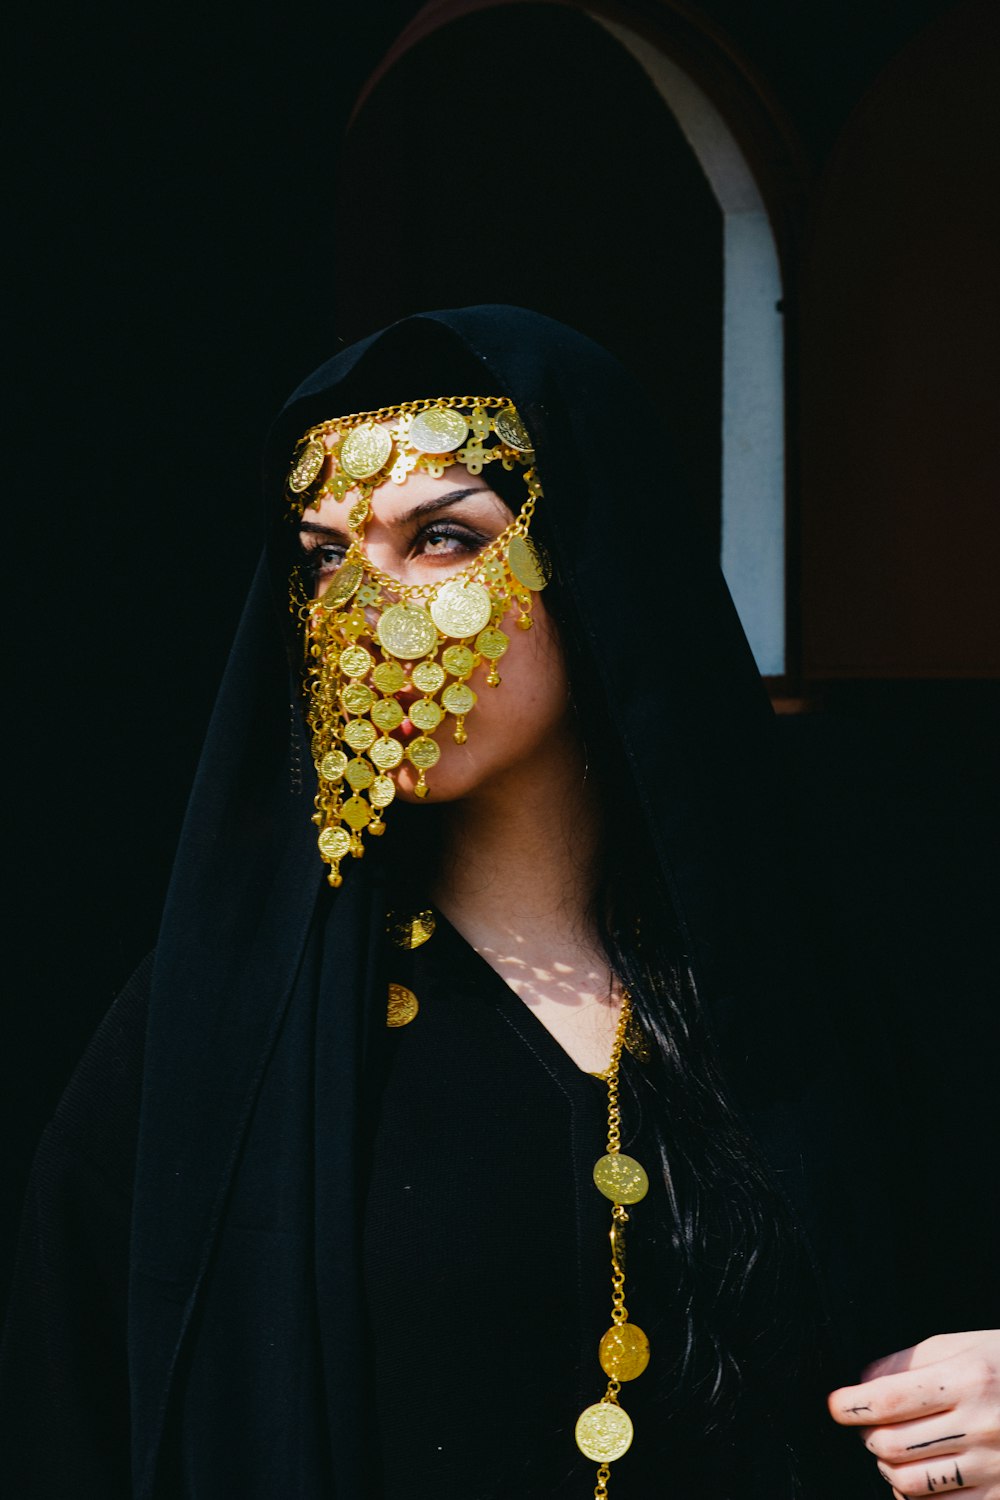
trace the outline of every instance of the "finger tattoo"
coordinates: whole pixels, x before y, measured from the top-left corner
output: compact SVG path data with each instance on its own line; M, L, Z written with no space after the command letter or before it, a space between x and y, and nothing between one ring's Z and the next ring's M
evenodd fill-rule
M960 1439L965 1437L966 1433L956 1434L943 1436L937 1439L929 1440L919 1443L908 1445L906 1451L913 1451L946 1442Z
M959 1466L956 1461L953 1475L942 1475L935 1481L930 1471L926 1471L926 1477L928 1485L928 1495L937 1493L942 1486L954 1486L958 1488L964 1487L965 1483Z

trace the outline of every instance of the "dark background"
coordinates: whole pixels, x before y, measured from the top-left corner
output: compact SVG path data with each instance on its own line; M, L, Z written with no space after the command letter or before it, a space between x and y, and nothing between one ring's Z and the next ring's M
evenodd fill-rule
M8 378L3 406L11 525L6 552L8 861L4 1220L15 1214L35 1140L97 1020L154 938L171 856L204 729L259 545L259 457L268 423L293 385L339 343L411 307L479 300L518 300L586 325L644 373L674 414L697 505L717 528L720 217L675 128L629 60L614 61L586 18L556 6L526 6L506 43L497 14L479 16L437 36L432 68L398 67L370 97L342 154L349 115L367 80L419 5L357 6L260 0L240 7L101 4L64 10L38 5L16 18L7 99ZM777 209L796 331L839 319L836 300L800 319L793 290L823 270L809 232L824 216L810 207L865 115L865 102L897 58L953 7L931 0L709 0L695 6L632 6L696 36L755 80L788 149ZM998 723L995 662L904 667L892 655L853 676L849 663L804 670L800 627L789 680L775 689L840 719L882 726L896 764L919 736L946 785L960 784L960 820L971 825L992 778ZM823 596L821 622L835 617L842 574L824 564L829 506L818 523L790 515L792 543L803 533L807 599ZM814 382L789 408L794 497L809 464L795 468L801 435L822 426L818 344L791 350L791 386L813 358ZM646 188L648 160L670 161L686 207L681 227ZM658 324L677 330L684 361L652 360L642 335ZM522 102L519 137L495 125L512 86ZM792 559L793 604L805 587L796 554ZM601 288L602 267L616 256L622 273ZM992 868L981 851L971 866L987 880ZM952 803L933 816L952 834ZM875 803L888 794L877 774L868 791ZM911 842L925 837L898 816Z

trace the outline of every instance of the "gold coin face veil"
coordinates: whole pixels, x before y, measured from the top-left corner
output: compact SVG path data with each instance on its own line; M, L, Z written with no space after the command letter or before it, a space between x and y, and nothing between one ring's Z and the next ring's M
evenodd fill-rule
M405 761L417 771L416 795L430 795L444 732L462 745L473 730L480 691L497 689L511 628L530 629L533 595L545 587L551 573L546 555L530 533L531 518L542 493L530 436L513 403L501 396L443 396L344 416L309 427L294 447L285 485L293 520L330 497L346 505L350 542L340 567L317 599L293 581L292 603L304 630L306 713L318 783L313 817L330 885L341 885L343 858L362 856L366 838L383 833L385 812L396 797L396 774ZM446 466L458 463L475 475L495 464L523 475L524 501L509 525L466 566L440 582L410 587L375 567L363 548L374 489L387 482L402 486L415 470L440 478Z

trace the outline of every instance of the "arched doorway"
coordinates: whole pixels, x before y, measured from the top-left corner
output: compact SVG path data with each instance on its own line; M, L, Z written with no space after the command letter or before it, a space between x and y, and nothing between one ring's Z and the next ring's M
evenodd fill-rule
M675 430L694 500L715 543L758 663L767 676L786 674L785 416L781 257L774 229L774 193L766 200L754 162L792 157L763 104L722 47L667 9L655 32L627 8L474 1L426 5L369 81L358 102L345 152L342 193L353 202L370 198L383 168L392 185L371 229L340 247L340 320L347 337L421 306L501 299L531 305L584 329L616 352L663 405ZM728 118L743 111L744 136L739 139Z

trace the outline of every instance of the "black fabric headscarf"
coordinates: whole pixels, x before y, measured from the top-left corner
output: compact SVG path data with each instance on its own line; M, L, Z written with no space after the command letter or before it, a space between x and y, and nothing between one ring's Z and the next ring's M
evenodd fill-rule
M410 399L467 392L510 396L533 436L544 493L536 525L551 547L581 631L576 651L604 696L632 784L621 789L622 815L643 821L672 900L733 1088L816 1250L840 1341L840 1378L856 1374L855 1322L870 1324L878 1289L851 1287L849 1268L879 1257L878 1211L865 1211L863 1252L844 1201L848 1191L827 1145L847 1087L810 989L781 879L772 714L727 591L688 505L658 415L620 364L586 338L536 313L489 305L412 317L339 354L297 389L270 434L265 475L270 537L229 662L192 794L163 921L153 981L136 1187L130 1299L134 1493L141 1500L177 1493L361 1497L373 1493L366 1338L359 1259L359 1211L374 1102L366 1085L384 1026L384 860L349 861L341 891L328 890L311 820L312 767L297 705L297 669L286 598L290 531L281 490L295 440L314 421Z

